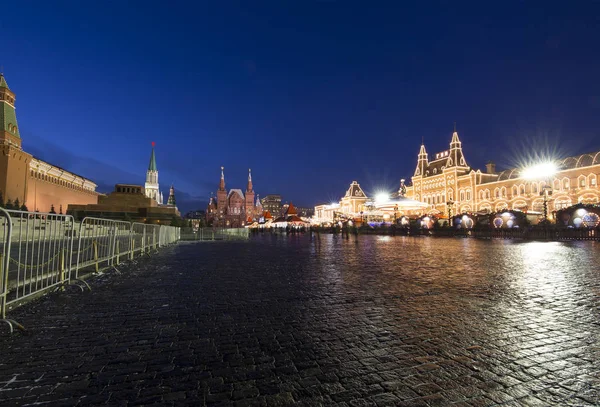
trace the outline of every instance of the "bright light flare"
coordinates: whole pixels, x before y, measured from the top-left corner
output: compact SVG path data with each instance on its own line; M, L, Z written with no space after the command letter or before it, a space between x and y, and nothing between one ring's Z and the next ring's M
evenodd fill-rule
M551 177L556 174L557 170L557 165L551 162L546 163L542 163L526 168L521 171L521 177L529 180L547 178Z
M377 193L375 197L375 202L378 203L384 203L388 201L389 197L387 193Z

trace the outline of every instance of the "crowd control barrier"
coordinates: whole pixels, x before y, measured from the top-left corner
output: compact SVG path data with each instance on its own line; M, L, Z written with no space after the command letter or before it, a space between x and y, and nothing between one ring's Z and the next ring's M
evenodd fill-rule
M116 268L120 262L155 251L160 247L176 243L180 237L179 227L153 225L89 217L84 218L80 223L76 223L72 216L46 213L7 210L0 208L0 321L8 324L12 333L15 328L24 329L17 321L7 318L7 312L21 304L24 300L61 287L67 284L77 284L83 289L90 286L82 280L82 276L108 268Z
M179 240L205 241L226 240L245 240L249 238L250 229L246 228L234 228L212 227L205 227L196 229L188 228L180 229L179 234Z

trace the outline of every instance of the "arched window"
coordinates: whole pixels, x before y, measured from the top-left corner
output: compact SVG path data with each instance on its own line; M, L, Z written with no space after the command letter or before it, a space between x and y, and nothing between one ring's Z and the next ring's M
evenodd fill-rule
M525 185L520 185L519 190L520 190L520 194L522 195L525 195Z
M460 201L464 201L465 199L465 195L464 190L460 190L459 195L460 193Z
M578 180L579 187L585 188L586 186L586 177L582 175L581 175Z
M501 196L504 198L506 198L507 194L506 189L507 188L503 187L501 189Z
M494 192L494 194L496 199L500 198L500 189L498 188L496 188Z
M596 187L597 185L597 178L595 174L590 174L588 177L588 185L591 187Z
M466 200L469 201L471 200L471 191L469 188L466 192Z
M568 190L570 186L569 183L569 179L567 178L563 178L562 182L562 186L564 190Z
M518 194L518 189L516 185L515 184L512 188L512 194L513 196L517 196Z
M539 190L538 188L538 184L536 183L532 183L531 186L532 194L537 194Z
M556 190L560 190L561 188L561 184L559 180L558 179L554 179L553 184L553 189Z

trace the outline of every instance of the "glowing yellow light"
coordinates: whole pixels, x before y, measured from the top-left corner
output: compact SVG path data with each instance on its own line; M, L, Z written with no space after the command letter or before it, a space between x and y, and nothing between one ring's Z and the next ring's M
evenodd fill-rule
M555 164L551 162L542 163L526 168L521 171L521 177L527 179L536 179L547 178L551 177L556 174L557 168Z
M388 201L389 197L387 193L377 193L375 197L375 201L378 203L384 203Z

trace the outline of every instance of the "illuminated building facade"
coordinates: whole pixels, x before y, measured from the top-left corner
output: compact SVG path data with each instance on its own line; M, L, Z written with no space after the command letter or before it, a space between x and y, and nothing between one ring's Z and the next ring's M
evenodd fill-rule
M342 198L338 203L322 204L315 206L313 220L314 223L332 223L337 213L343 214L349 217L357 216L363 209L364 204L369 200L357 181L352 181L344 196Z
M66 213L68 206L74 204L97 204L99 195L96 191L96 184L88 179L37 158L22 150L20 134L15 111L15 94L9 88L4 76L0 73L0 146L1 150L0 159L0 192L4 201L13 204L18 200L19 206L24 204L29 211L51 212L53 208L56 213Z
M424 145L421 145L417 160L417 164L412 180L412 185L406 188L406 196L429 205L421 213L442 216L454 215L466 212L479 212L486 213L507 210L519 210L524 212L542 214L545 199L549 213L579 203L598 203L600 195L598 180L600 173L600 152L565 158L556 161L557 172L549 177L532 180L525 178L521 169L511 169L497 172L493 163L489 162L486 166L486 171L472 169L468 164L464 155L458 133L454 131L448 150L436 154L434 159L430 161Z
M251 172L249 169L247 187L244 194L241 189L231 189L228 193L225 187L224 168L221 166L221 178L219 188L216 193L216 198L211 197L208 206L206 215L208 224L217 226L228 227L243 227L253 222L262 216L262 207L255 204L255 192L253 188Z
M282 214L282 200L281 195L275 194L270 194L261 199L261 203L265 211L269 211L273 216L278 217Z

